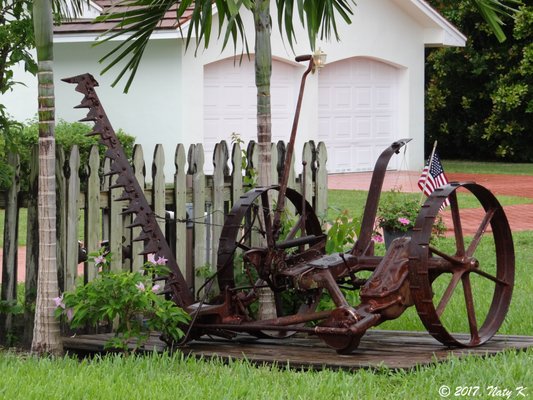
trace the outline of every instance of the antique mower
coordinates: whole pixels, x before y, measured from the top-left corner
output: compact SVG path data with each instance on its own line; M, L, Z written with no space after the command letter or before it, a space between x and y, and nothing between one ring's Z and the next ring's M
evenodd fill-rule
M313 208L300 193L287 187L288 168L283 172L279 185L254 188L237 200L225 220L220 239L216 274L205 287L201 299L195 299L182 274L126 157L94 89L98 84L90 74L84 74L64 80L77 85L76 90L85 95L78 108L89 108L88 115L81 121L94 121L92 135L99 135L108 150L106 154L112 161L110 174L118 175L114 186L123 188L124 192L120 199L130 201L125 214L135 214L134 226L140 226L143 233L136 239L145 243L143 254L154 254L169 260L170 275L165 277L165 294L192 316L183 343L206 334L229 338L244 333L259 337L288 338L297 333L316 335L339 353L346 354L356 349L365 331L386 321L398 318L413 304L421 321L431 335L447 346L478 346L489 340L503 323L510 304L514 281L514 251L511 231L502 207L489 190L475 183L452 183L434 191L421 207L412 235L394 240L384 255L375 255L372 236L381 191L388 162L410 139L398 140L385 149L378 159L373 173L359 234L353 248L346 252L325 255L327 237ZM447 241L432 241L432 230L446 199L450 201L453 235ZM481 205L481 211L472 236L464 235L459 202L464 196ZM286 155L288 161L292 156L305 78L314 66L312 56L301 56L296 61L310 61L302 78L300 95ZM359 305L353 304L355 290L359 293ZM293 218L287 217L287 209L295 210ZM211 290L216 280L219 289Z

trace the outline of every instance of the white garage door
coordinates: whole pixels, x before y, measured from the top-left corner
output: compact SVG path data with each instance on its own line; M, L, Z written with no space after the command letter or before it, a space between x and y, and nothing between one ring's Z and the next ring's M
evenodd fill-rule
M240 66L238 60L227 59L204 66L204 147L206 154L206 172L212 164L212 154L215 144L224 139L230 146L232 133L237 133L247 143L251 140L257 141L256 112L256 95L254 63L253 57L249 62L246 58ZM273 61L273 68L271 82L272 126L272 142L280 140L288 141L290 134L294 109L296 102L298 78L296 68L288 64L278 61Z
M328 64L320 73L319 80L319 140L326 142L328 153L328 171L333 172L371 171L380 152L397 138L398 82L398 69L384 63L364 58L352 58ZM396 168L396 157L393 158L389 167Z

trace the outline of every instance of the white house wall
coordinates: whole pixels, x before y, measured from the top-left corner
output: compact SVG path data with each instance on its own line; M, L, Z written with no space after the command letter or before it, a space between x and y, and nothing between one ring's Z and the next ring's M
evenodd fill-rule
M178 43L174 40L158 40L150 43L134 83L127 95L122 92L124 82L120 82L114 89L111 84L118 70L112 70L103 75L99 74L103 67L96 61L112 47L108 45L93 47L88 43L68 43L56 45L55 60L56 95L57 117L72 121L83 118L85 110L76 110L72 108L81 101L81 94L74 91L74 86L58 80L62 78L87 72L92 73L99 83L98 94L115 130L122 129L137 138L136 142L142 145L146 155L151 155L156 144L161 143L167 144L179 140L177 133L179 129L180 108L178 104L181 89L178 74L180 66L179 61ZM173 160L173 151L165 156L169 160Z

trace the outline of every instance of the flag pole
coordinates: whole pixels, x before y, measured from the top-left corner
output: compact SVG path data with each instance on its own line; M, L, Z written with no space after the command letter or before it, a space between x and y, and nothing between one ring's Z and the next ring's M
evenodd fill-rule
M426 186L427 188L427 183L429 174L429 170L430 170L435 153L437 145L437 140L435 140L429 160L428 165L428 171L425 178L421 196L420 201L419 203L422 204L423 200L423 195L424 197Z

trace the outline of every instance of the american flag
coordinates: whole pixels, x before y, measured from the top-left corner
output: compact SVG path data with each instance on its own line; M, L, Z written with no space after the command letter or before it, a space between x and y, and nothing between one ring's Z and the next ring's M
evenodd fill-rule
M448 184L448 180L445 175L440 159L437 153L435 152L431 161L431 165L429 165L429 159L427 162L418 181L418 186L428 197L435 189ZM441 207L449 206L451 204L447 198Z

